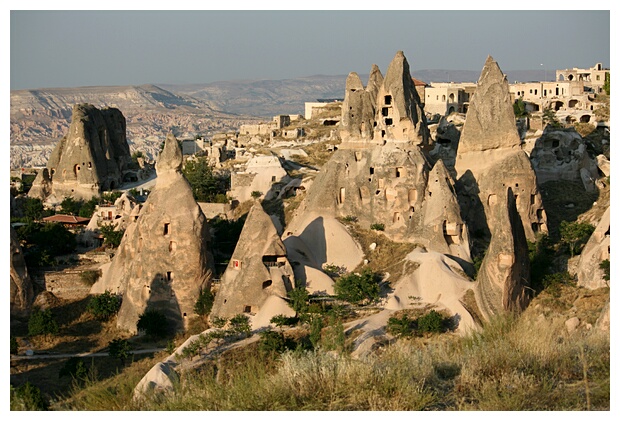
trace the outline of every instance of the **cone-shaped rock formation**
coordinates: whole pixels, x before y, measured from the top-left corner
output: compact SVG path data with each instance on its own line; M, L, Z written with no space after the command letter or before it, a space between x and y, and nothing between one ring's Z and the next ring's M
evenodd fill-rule
M258 202L251 208L228 266L222 277L211 313L211 317L224 317L229 318L239 314L255 315L260 313L264 319L269 310L263 308L268 299L273 296L285 298L289 290L295 287L293 270L288 261L286 249L277 232L270 217L266 213Z
M194 199L189 184L180 171L182 160L181 151L174 136L168 135L157 163L157 182L138 214L132 213L134 221L130 222L117 252L109 267L105 270L102 278L90 292L102 292L106 290L123 293L123 301L118 317L118 326L135 333L137 321L147 308L162 311L177 330L182 329L194 313L194 306L201 290L209 287L213 268L213 260L210 250L209 229L204 215Z
M131 161L130 151L126 138L126 125L125 118L119 110L114 108L104 108L100 110L89 104L76 104L73 109L72 121L68 133L58 143L52 153L46 167L46 171L40 171L29 193L29 197L38 197L45 200L49 197L59 202L65 197L71 196L87 200L103 191L118 187L122 180L123 172Z

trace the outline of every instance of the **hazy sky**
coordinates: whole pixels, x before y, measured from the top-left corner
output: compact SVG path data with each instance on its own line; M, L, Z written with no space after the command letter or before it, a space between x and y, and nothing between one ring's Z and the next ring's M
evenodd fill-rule
M574 67L590 67L599 62L610 67L610 12L582 10L486 11L474 10L440 11L409 10L405 11L325 11L218 11L214 10L192 11L62 11L10 10L10 89L25 89L98 85L128 85L150 83L201 83L238 79L281 79L319 74L346 75L352 70L367 75L373 62L378 64L383 74L397 50L403 50L413 72L417 69L479 70L490 53L504 70L542 69L552 70Z

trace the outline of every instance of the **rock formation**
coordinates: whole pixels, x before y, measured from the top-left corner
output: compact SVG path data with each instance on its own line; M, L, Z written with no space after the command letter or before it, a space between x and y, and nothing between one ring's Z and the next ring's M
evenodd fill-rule
M402 141L425 148L430 147L430 137L424 113L421 106L421 102L412 80L408 63L402 51L398 51L389 66L384 79L377 66L373 64L366 89L355 71L349 75L346 82L345 97L342 108L340 136L345 147L357 147L370 144L382 144L388 141Z
M177 329L182 329L194 313L194 306L201 290L209 287L213 268L213 259L211 255L209 229L204 215L193 197L191 189L181 172L182 156L175 136L168 135L156 165L157 182L140 211L132 210L133 220L129 224L116 254L109 267L103 270L102 279L93 286L91 293L100 293L106 290L123 293L123 300L118 316L118 326L133 333L137 331L136 324L140 316L147 308L162 311Z
M488 217L493 222L491 226L491 241L476 278L477 282L474 290L478 307L485 318L507 311L520 311L524 309L530 300L526 290L529 284L529 263L527 243L521 220L517 211L517 204L512 190L509 186L508 190L503 190L496 203L490 210Z
M608 207L582 251L577 264L577 284L588 289L595 289L609 286L609 281L604 279L604 271L600 267L601 261L610 259L610 207Z
M535 145L530 154L530 158L539 183L544 183L551 180L559 180L582 181L587 192L595 191L594 182L598 177L597 161L589 156L583 138L573 129L554 130L547 126L542 136L536 140Z
M276 230L271 219L265 212L260 204L256 202L249 212L239 239L227 268L222 277L211 313L211 317L222 317L229 318L239 314L247 314L252 316L260 313L265 320L271 319L265 313L270 311L264 308L267 300L273 296L278 297L282 300L287 297L287 292L296 286L293 270L287 258L287 251Z
M492 222L480 215L492 215L492 209L501 197L504 197L508 188L512 188L517 202L517 208L528 240L534 241L537 233L547 233L546 216L538 188L536 176L528 156L520 147L521 141L516 128L515 119L507 81L496 62L489 55L481 73L476 91L471 101L461 135L455 164L459 202L471 232L487 232Z
M103 191L112 189L120 185L123 173L131 159L125 132L126 126L125 118L117 108L104 108L100 110L89 104L76 104L73 108L73 116L69 131L58 143L52 153L45 169L38 174L29 193L29 197L38 197L44 200L59 201L68 196L87 200Z
M29 311L34 298L33 285L30 277L28 273L21 247L17 238L17 235L14 229L10 226L10 245L11 249L10 266L10 314L22 314Z

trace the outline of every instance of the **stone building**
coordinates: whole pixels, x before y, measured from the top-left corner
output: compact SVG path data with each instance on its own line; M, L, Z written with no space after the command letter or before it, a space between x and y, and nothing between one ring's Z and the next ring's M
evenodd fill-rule
M430 86L425 87L424 94L424 110L427 114L437 114L445 116L455 112L462 113L466 113L469 103L471 97L475 91L476 83L431 83Z
M556 81L583 82L585 91L595 93L602 93L604 92L603 88L607 75L611 73L609 68L603 68L602 63L596 63L595 66L588 69L572 68L573 69L556 70Z
M252 199L252 192L257 191L261 192L265 198L271 197L271 195L279 193L279 190L273 188L274 184L288 182L288 176L286 171L282 166L280 159L276 156L270 155L268 156L256 156L250 159L247 163L244 170L231 172L231 189L230 194L232 198L241 202Z

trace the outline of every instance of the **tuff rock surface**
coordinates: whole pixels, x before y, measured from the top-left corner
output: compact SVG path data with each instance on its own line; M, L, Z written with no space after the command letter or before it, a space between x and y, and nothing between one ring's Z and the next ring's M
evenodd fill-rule
M33 284L28 272L21 247L17 238L17 235L13 227L10 227L10 314L22 314L29 311L34 298Z
M158 175L156 184L143 206L132 211L133 219L128 225L118 250L111 263L103 271L102 279L93 286L90 293L101 293L107 290L123 294L123 300L118 316L118 327L136 333L137 321L147 308L162 311L177 330L182 330L194 314L194 306L202 289L209 288L213 270L213 259L211 254L209 228L204 215L194 199L189 184L180 171L182 162L182 156L176 138L169 134L156 165Z
M89 104L76 104L73 108L72 120L67 134L58 142L49 159L45 170L38 174L29 193L29 197L36 197L54 202L60 202L65 197L72 196L76 198L88 200L93 196L99 195L101 191L110 190L120 185L122 181L123 172L131 161L130 151L126 138L126 122L121 112L115 108L104 108L100 110Z
M287 292L296 286L293 270L287 258L287 251L271 219L265 212L260 204L256 203L250 210L229 264L222 277L219 289L214 302L210 317L219 317L230 318L238 314L256 315L261 313L261 319L268 320L279 313L270 314L268 307L275 309L279 306L266 306L266 302L273 296L283 299L287 297Z

